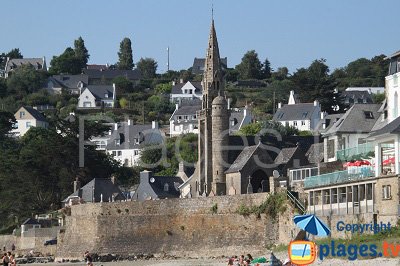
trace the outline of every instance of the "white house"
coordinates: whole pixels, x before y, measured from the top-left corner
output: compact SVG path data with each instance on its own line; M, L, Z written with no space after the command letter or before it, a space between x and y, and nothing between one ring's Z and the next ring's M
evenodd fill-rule
M200 99L202 98L202 86L201 82L199 82L189 81L185 83L181 80L181 82L177 84L173 84L173 86L171 90L170 99L171 103L176 103L180 105L183 102L189 102L193 100Z
M85 88L79 97L78 108L97 108L106 107L113 108L115 103L116 97L116 89L115 84L111 85L90 85Z
M293 91L290 91L289 101L287 105L283 105L283 107L281 103L278 103L278 108L272 120L279 122L285 126L292 126L296 128L301 131L310 131L315 129L323 114L321 114L321 107L318 101L314 101L313 103L300 103Z
M27 131L32 127L37 127L48 128L48 123L45 117L40 112L35 109L34 108L25 106L26 107L21 107L14 115L17 122L17 123L14 124L13 129L11 132L14 136L19 137L21 137L26 134Z
M111 155L123 165L129 167L137 165L140 160L140 153L144 146L151 144L161 144L163 141L163 135L158 126L158 123L154 121L150 124L143 125L133 124L131 120L126 121L128 122L115 123L110 131L104 136L94 137L90 139L96 146L96 150L102 150Z
M370 94L380 94L385 92L385 88L383 87L349 87L344 91L366 91Z

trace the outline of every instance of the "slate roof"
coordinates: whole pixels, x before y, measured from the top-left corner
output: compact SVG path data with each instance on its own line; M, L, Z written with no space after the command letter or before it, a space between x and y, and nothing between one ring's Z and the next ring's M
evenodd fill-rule
M205 59L206 58L194 58L193 64L192 67L192 74L198 75L202 75L204 71ZM227 69L227 57L223 57L225 58L220 58L221 68L223 69Z
M80 75L55 75L49 78L49 80L54 81L61 85L63 87L71 89L77 89L78 87L78 83L81 82L83 83L84 87L88 84L88 75L82 74L78 74Z
M171 90L171 94L182 94L182 87L188 83L190 83L194 86L196 90L195 91L196 94L201 94L202 92L202 86L201 82L193 81L189 81L185 83L179 83L174 85Z
M341 92L342 97L343 95L343 100L347 103L357 103L364 104L362 103L372 104L373 102L371 95L368 91L360 91L352 90L350 91L345 91Z
M43 114L41 113L37 110L31 107L25 106L22 107L31 114L36 120L40 121L47 122L47 121Z
M6 72L8 72L22 65L27 65L29 64L33 66L36 70L40 70L43 69L45 63L43 58L24 58L22 59L13 59L9 60L6 64Z
M108 99L113 99L113 85L90 85L86 87L93 95L97 100ZM105 94L109 95L108 96L108 98L105 97Z
M316 105L315 107L313 103L297 103L299 104L284 105L279 109L276 112L273 118L273 120L278 121L282 121L301 120L310 120L313 113L318 108Z
M154 178L154 182L150 181L149 183L154 192L157 194L158 198L162 199L165 198L177 198L180 196L180 192L178 188L183 182L181 178L176 176L151 176ZM168 184L168 191L164 191L164 188L165 184Z
M70 196L63 200L63 202L67 202L69 198L74 197L79 197L85 202L93 202L93 195L94 197L94 202L101 202L101 195L103 195L103 201L108 201L114 197L114 200L126 200L122 192L117 185L113 184L112 179L104 178L94 178L84 186L73 193Z
M187 106L182 106L178 108L174 114L175 115L189 115L196 114L196 112L201 110L201 105L185 105Z
M32 218L29 218L25 220L22 224L23 225L35 225L40 224L37 220Z
M333 135L339 132L346 133L351 133L355 132L362 133L369 133L375 124L380 115L378 111L380 107L380 104L354 104L329 130L324 133L324 135ZM367 118L367 113L373 114L371 118Z
M118 129L113 131L109 139L107 146L107 150L115 150L134 149L138 149L146 145L158 143L162 143L162 137L160 129L152 129L152 124L140 125L129 125L125 122L118 124ZM115 140L120 139L120 145L116 145ZM140 140L138 145L135 141L136 138Z
M324 159L324 143L314 143L316 144L312 144L308 150L305 155L309 163L313 164L317 164L323 161Z
M101 78L109 79L113 79L117 77L122 76L127 78L130 80L137 80L141 79L141 74L139 70L138 69L130 70L124 70L108 69L104 70L92 69L83 69L82 72L90 77L88 78L91 79L103 79Z
M299 147L293 147L291 148L282 148L280 152L276 158L275 159L275 164L280 165L280 164L284 164L288 163L295 153L298 148Z
M331 114L327 115L317 123L317 125L315 129L315 131L322 133L326 132L327 131L333 126L335 122L339 120L344 114L343 113L341 114ZM325 122L325 128L324 130L323 126Z
M373 137L389 135L390 134L399 134L400 132L400 117L398 117L385 126L371 133L368 137L369 138Z
M249 159L250 159L252 155L258 147L260 145L252 145L254 146L249 146L245 147L239 155L231 165L228 170L225 171L225 173L231 173L241 171L246 164Z
M87 64L86 67L86 69L104 70L108 69L109 68L108 65L96 64Z

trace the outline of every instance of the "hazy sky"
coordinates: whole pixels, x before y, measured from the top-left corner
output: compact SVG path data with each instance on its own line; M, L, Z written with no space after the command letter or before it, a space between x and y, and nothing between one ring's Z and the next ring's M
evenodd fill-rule
M120 40L127 36L132 40L135 63L142 57L152 57L159 63L158 72L166 72L167 52L166 48L170 46L170 68L175 70L186 69L192 65L194 57L205 57L211 18L211 5L214 4L214 17L221 56L228 56L228 66L232 67L239 63L244 53L249 50L255 49L261 61L267 57L274 68L286 65L291 72L301 67L306 67L316 58L326 58L331 69L345 66L348 62L361 57L370 58L381 53L388 55L400 49L400 35L398 31L400 0L288 0L284 1L256 0L119 0L108 1L102 0L44 0L38 1L2 0L0 52L7 52L17 46L25 57L38 57L45 56L49 65L52 55L59 55L69 46L73 46L73 40L82 35L90 55L89 63L97 64L116 63Z

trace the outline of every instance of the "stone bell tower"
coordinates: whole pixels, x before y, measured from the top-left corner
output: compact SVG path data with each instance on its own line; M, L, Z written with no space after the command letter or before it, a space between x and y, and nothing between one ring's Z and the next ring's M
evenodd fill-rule
M199 118L199 161L198 165L199 169L199 175L198 190L200 195L209 195L211 191L216 195L226 194L223 183L225 183L224 168L219 164L223 161L220 157L221 145L227 141L229 136L225 135L226 141L222 141L220 133L229 127L229 118L228 111L226 107L226 101L224 97L224 80L220 62L220 58L217 38L213 20L212 20L207 49L202 84L203 88L202 105ZM214 105L213 101L217 98L219 99L215 104L216 109L225 105L224 110L220 109L213 111ZM214 120L213 116L217 117ZM212 147L216 145L219 147Z

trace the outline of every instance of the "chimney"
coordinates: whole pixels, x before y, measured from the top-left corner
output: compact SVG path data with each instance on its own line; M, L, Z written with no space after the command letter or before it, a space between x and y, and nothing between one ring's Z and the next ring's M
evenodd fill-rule
M181 77L180 82L181 83L183 83L183 79Z
M323 119L325 118L326 114L326 112L320 112L320 118Z
M112 130L110 128L109 133L109 135L112 135Z
M140 172L140 184L142 184L149 183L152 176L152 172L147 170L143 170L145 171Z
M74 188L74 192L80 189L81 185L81 184L78 177L76 177L75 181L73 183Z
M243 110L243 117L244 119L247 115L247 105L246 105Z
M114 175L112 175L111 177L111 181L115 186L117 179L115 175Z
M183 173L185 170L185 166L183 161L182 161L180 162L179 163L179 168L178 172L179 172Z
M278 104L278 109L281 109L282 107L282 103L280 101Z
M172 82L172 86L175 86L176 85L176 81L174 79Z
M175 105L175 110L178 110L179 108L179 104L177 102Z
M118 123L114 123L114 130L118 130Z
M152 121L152 129L158 129L158 122L154 121Z
M116 98L116 87L114 82L113 84L113 100L117 99Z
M132 122L129 118L128 120L128 126L131 126L132 124Z
M318 106L319 104L318 100L314 100L314 106Z
M228 98L227 105L228 110L230 110L231 106L230 108L231 102L231 98Z

